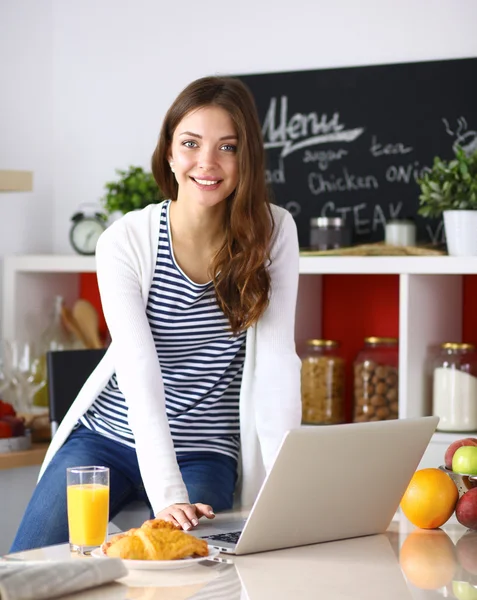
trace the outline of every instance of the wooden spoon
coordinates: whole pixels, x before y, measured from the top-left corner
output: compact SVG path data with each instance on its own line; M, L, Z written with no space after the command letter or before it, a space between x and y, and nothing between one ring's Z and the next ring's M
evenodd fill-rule
M98 326L99 320L98 313L92 304L88 301L83 299L78 299L73 306L72 314L87 341L87 347L97 349L103 347L99 334L99 330Z
M89 341L78 324L71 311L64 303L61 309L61 314L62 322L66 329L77 339L82 343L85 348L90 348Z

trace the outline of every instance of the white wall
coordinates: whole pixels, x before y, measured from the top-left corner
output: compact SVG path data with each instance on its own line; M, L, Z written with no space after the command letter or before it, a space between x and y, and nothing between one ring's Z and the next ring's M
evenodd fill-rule
M53 116L52 99L52 11L50 2L39 3L35 0L22 0L18 2L8 0L0 2L0 169L34 170L34 191L30 193L0 193L0 254L17 252L50 250L52 246L51 239L51 213L53 205L53 147L52 132Z
M32 194L0 195L0 253L48 250L50 242L38 225L49 223L50 198L53 197L52 248L57 252L71 252L68 241L69 219L83 202L99 202L105 182L115 177L114 169L136 164L148 167L163 115L176 94L193 78L214 73L247 73L477 56L477 1L419 0L333 0L294 0L286 3L273 0L243 0L233 3L216 0L169 2L162 0L0 0L0 165L35 170L35 190Z
M54 5L55 192L55 214L54 237L56 251L68 251L67 230L68 219L82 201L95 201L102 196L104 182L114 178L114 169L132 164L148 166L164 113L182 87L199 76L216 73L246 73L477 56L477 2L470 0L456 2L401 0L333 0L295 0L288 2L245 0L234 2L219 0L160 2L153 0L122 1L114 0L84 0L76 3L57 0Z

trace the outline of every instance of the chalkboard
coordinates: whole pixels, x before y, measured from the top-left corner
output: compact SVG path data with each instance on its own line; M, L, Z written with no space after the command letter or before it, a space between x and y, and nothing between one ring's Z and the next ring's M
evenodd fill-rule
M415 180L432 165L433 157L452 158L454 144L460 144L469 152L477 149L477 58L247 75L239 75L253 93L261 120L267 157L267 178L271 185L274 202L287 208L296 219L301 247L309 246L309 220L314 216L342 216L353 231L353 242L359 244L383 240L385 223L390 219L413 218L416 222L418 243L437 244L444 242L442 219L429 219L417 215L420 189Z

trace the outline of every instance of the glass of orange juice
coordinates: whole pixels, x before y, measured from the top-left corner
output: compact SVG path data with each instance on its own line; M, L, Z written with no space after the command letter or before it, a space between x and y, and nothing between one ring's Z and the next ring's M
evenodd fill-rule
M109 517L109 468L101 466L81 466L67 468L67 507L70 547L72 551L82 554L88 554L106 540Z

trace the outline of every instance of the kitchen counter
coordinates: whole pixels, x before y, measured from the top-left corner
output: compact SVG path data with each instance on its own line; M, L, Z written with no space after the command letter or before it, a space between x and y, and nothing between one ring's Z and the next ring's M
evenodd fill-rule
M207 561L181 570L132 571L118 582L82 595L83 600L110 598L144 600L191 598L195 600L290 600L343 599L389 600L458 598L468 600L477 599L477 532L470 532L453 520L438 530L421 530L414 527L398 512L385 534L237 557L220 555L222 562ZM67 544L15 554L10 556L27 560L57 560L69 558L85 560L98 560L71 555ZM224 512L217 519L228 517Z
M48 447L49 443L34 443L29 450L0 453L0 555L8 552L24 512L36 485L41 465Z
M49 443L33 443L31 449L22 451L5 453L0 453L0 470L11 469L41 465L47 450Z

